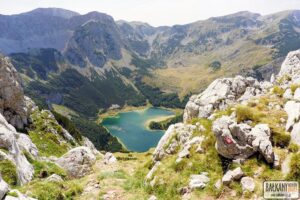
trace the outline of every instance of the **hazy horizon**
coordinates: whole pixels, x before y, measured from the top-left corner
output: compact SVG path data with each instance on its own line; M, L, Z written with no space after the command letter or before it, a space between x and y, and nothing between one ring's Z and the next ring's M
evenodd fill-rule
M154 26L168 26L178 24L184 24L191 23L195 21L209 19L207 18L226 15L243 11L247 11L264 15L270 14L286 10L295 10L300 9L300 0L267 0L263 1L259 0L212 0L208 1L200 0L188 0L184 1L176 0L166 0L162 1L156 0L148 1L150 0L91 0L83 2L79 0L63 0L42 0L0 0L0 13L4 15L18 14L30 11L39 8L60 8L69 10L83 14L93 11L105 13L112 16L116 20L135 21L144 22Z

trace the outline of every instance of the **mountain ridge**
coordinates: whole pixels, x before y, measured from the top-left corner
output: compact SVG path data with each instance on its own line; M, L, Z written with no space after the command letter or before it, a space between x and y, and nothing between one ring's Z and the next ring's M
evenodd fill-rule
M248 12L241 12L230 15L202 20L191 24L160 27L156 28L144 23L136 22L115 21L111 16L97 12L92 12L82 15L76 15L68 19L48 16L50 24L44 29L45 24L39 23L37 19L32 19L35 28L39 27L40 32L35 33L34 29L25 30L22 26L17 30L5 29L0 32L0 43L0 50L17 51L18 48L25 52L19 54L15 52L11 54L14 64L19 67L25 80L25 91L41 99L36 102L46 101L50 104L58 102L63 105L70 104L66 99L75 98L80 105L84 105L80 99L93 99L90 106L84 106L81 113L87 113L93 110L93 115L100 110L110 108L108 104L133 105L144 105L147 99L151 98L151 103L157 105L167 105L163 103L157 103L155 99L167 99L171 101L179 102L191 93L199 92L199 87L203 89L213 80L224 75L228 76L243 73L262 78L271 76L270 71L279 70L280 62L272 62L277 59L281 61L288 51L299 48L300 25L297 19L297 11L288 11L267 16L261 16L257 14ZM60 76L68 76L68 80L74 78L86 80L100 88L88 94L81 88L75 88L69 87L65 90L56 83L64 83L58 80ZM44 52L48 51L50 56L51 49L45 50L48 46L58 51L52 60L47 60L52 67L44 67L45 61L43 56L32 55L32 51L40 46L44 47ZM109 100L103 95L106 91L100 84L106 85L108 79L111 84L109 88L114 88ZM126 95L121 92L123 88L128 88L130 95ZM81 107L76 106L72 103L71 109L79 111ZM17 24L24 20L28 22L28 18L21 19L19 15ZM120 94L125 95L125 99L120 100ZM31 44L32 50L28 49L27 42ZM86 94L81 98L75 94ZM157 94L154 99L150 94ZM24 62L24 58L32 62ZM4 38L9 34L10 39ZM61 91L58 95L55 90ZM94 102L98 98L100 102ZM62 98L51 98L54 96ZM21 43L21 48L17 47Z

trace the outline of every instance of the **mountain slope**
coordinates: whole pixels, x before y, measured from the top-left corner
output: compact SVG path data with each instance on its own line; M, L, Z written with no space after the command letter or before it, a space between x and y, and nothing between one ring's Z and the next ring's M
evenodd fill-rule
M116 22L108 15L96 12L92 12L82 15L58 9L43 9L19 15L9 16L0 16L1 21L6 28L1 30L0 39L14 42L10 45L0 47L2 51L10 53L14 63L23 75L26 90L29 94L39 98L38 102L62 104L82 114L93 116L101 109L107 109L113 104L128 105L144 105L147 98L154 105L171 105L161 102L165 100L180 103L178 96L182 99L187 95L205 88L210 82L219 77L240 74L248 74L261 79L270 77L272 73L278 71L281 61L288 51L300 48L299 38L299 11L287 11L266 16L248 12L241 12L226 16L212 18L185 25L178 25L170 27L152 27L146 23L120 21ZM68 84L59 80L67 75L69 81L79 80L83 85L77 87L69 85L64 89L62 84ZM157 103L152 97L152 91L157 91L153 93L166 95ZM18 30L13 27L20 23L29 25L26 27L20 26ZM47 22L47 26L39 20L39 15ZM52 37L58 44L47 38L44 42L44 37ZM85 89L87 85L92 85L89 90ZM53 50L46 49L53 46ZM39 48L29 50L27 48Z
M255 70L264 72L263 66L272 62L275 58L279 58L286 55L288 51L294 50L299 48L299 42L297 42L299 35L297 31L299 27L299 23L298 19L299 11L288 11L266 16L261 16L247 12L242 12L227 16L210 19L183 26L176 27L172 27L169 34L163 34L158 36L155 44L159 44L153 53L158 56L163 55L167 69L158 69L153 72L153 76L147 77L144 81L149 84L157 86L165 90L180 91L191 91L196 92L197 88L204 88L211 81L218 77L225 75L239 74L243 70ZM211 67L214 62L219 62L221 66L217 70ZM273 65L273 67L279 69L280 63L277 65ZM262 76L270 77L270 74L264 73ZM195 75L200 74L206 75L201 77Z

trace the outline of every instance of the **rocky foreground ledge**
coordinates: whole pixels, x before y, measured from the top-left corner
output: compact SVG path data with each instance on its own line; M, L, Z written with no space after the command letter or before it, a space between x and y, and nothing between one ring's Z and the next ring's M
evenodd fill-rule
M299 161L295 159L299 158L300 132L300 50L289 53L282 65L280 72L277 76L273 75L270 81L260 82L251 77L237 76L233 78L223 78L215 80L203 93L191 97L184 111L184 123L172 124L160 141L153 154L152 167L145 179L151 188L156 188L172 182L182 186L176 188L182 199L197 199L195 191L217 198L245 198L260 199L263 180L300 180ZM167 169L169 165L173 170Z

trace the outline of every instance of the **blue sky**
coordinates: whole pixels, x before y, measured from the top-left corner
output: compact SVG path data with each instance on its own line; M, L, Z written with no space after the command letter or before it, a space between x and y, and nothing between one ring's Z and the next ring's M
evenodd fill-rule
M15 14L31 10L40 7L58 7L76 11L82 14L92 11L97 11L106 13L113 16L116 20L123 19L129 21L143 21L155 26L166 25L183 24L215 16L219 16L229 14L240 11L245 10L263 14L268 14L284 10L293 9L300 9L300 0L0 0L0 14Z

